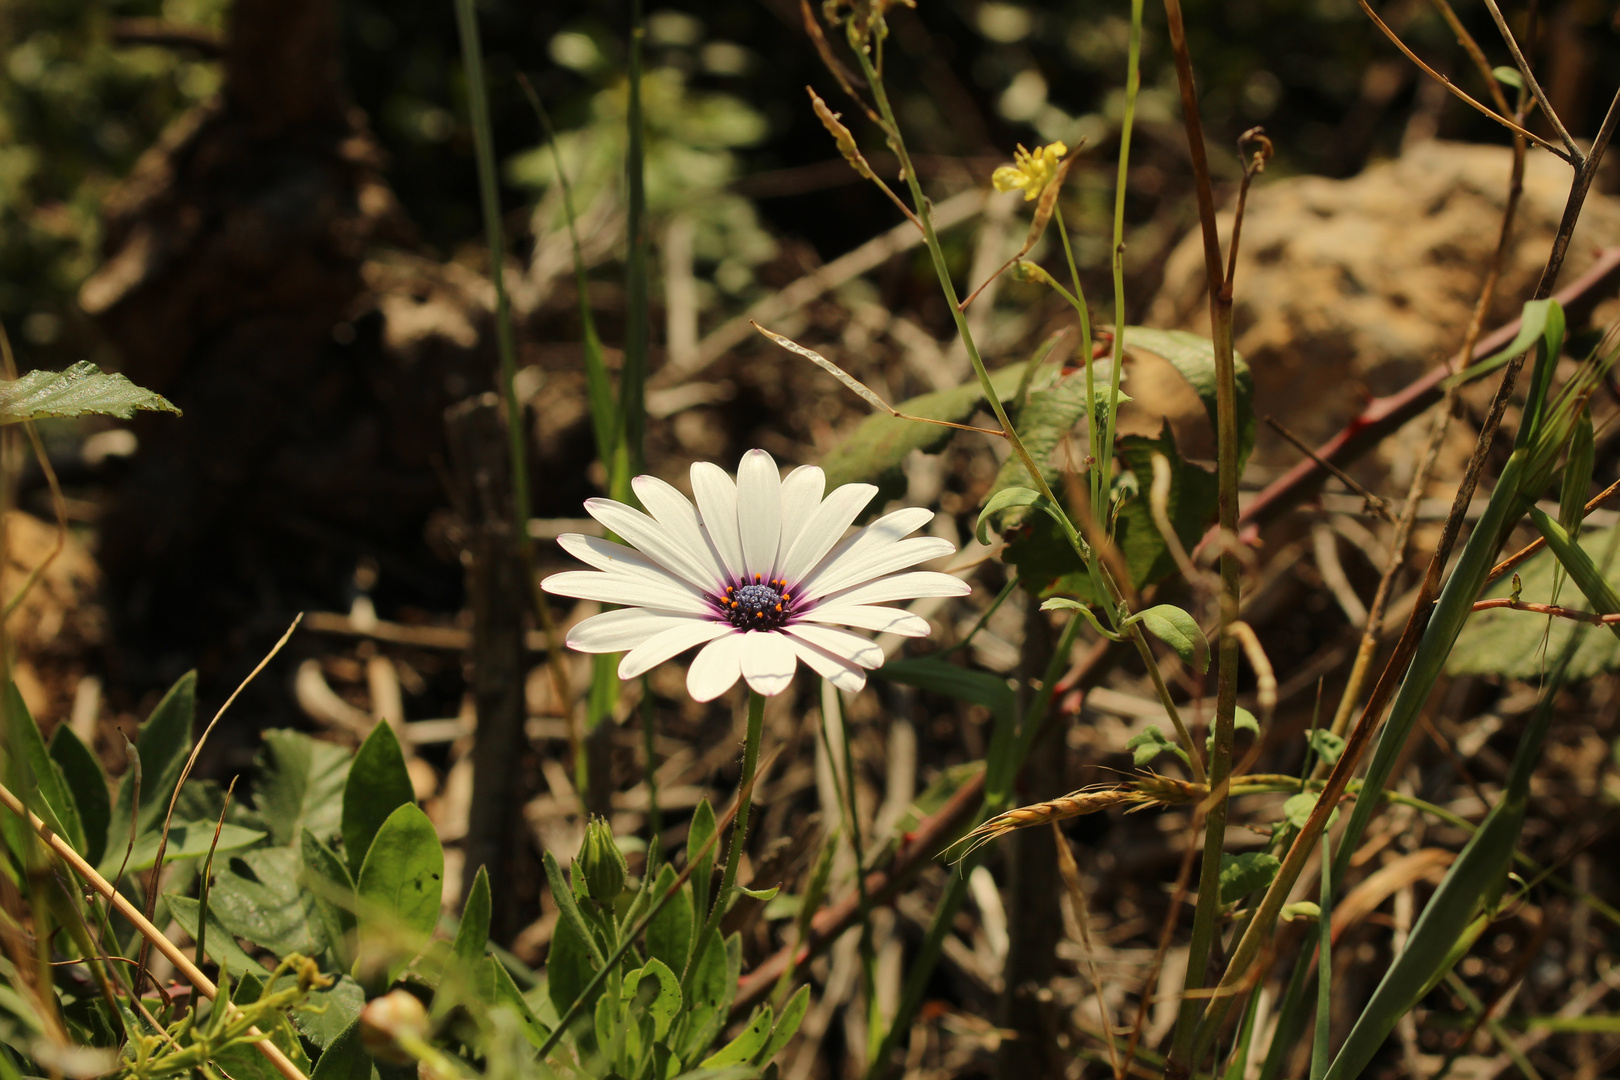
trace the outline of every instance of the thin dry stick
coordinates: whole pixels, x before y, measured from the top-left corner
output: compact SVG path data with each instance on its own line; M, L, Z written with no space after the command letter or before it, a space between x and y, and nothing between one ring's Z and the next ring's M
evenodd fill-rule
M207 739L221 718L242 692L282 649L298 626L303 616L300 612L274 646L249 673L221 706L194 746L182 770L169 804L147 888L146 905L146 917L150 920L155 910L158 887L173 816L182 790ZM135 995L139 996L144 987L150 942L144 940L138 956L134 988Z
M1475 602L1472 608L1474 612L1496 609L1509 609L1536 613L1599 626L1620 624L1620 614L1600 614L1541 603L1521 601L1510 598L1494 598Z
M1353 492L1362 498L1368 511L1378 515L1393 525L1396 519L1389 509L1388 501L1371 492L1338 466L1324 458L1300 438L1272 416L1266 415L1265 422L1287 441L1330 473Z
M1221 288L1223 301L1230 301L1233 297L1233 286L1238 256L1242 225L1244 221L1247 197L1253 177L1264 170L1265 164L1274 154L1274 146L1262 127L1256 126L1245 131L1238 139L1238 148L1240 159L1245 144L1254 143L1258 145L1249 161L1244 164L1235 208L1232 235L1229 248L1226 272Z
M1057 822L1053 821L1050 826L1058 853L1060 871L1070 898L1098 1008L1098 1015L1106 1041L1111 1065L1116 1080L1122 1080L1125 1074L1119 1055L1104 995L1104 988L1096 965L1094 948L1091 938L1088 912L1078 868L1068 841Z
M1556 113L1542 89L1500 10L1496 0L1485 0L1486 5L1514 59L1523 80L1555 131L1569 152L1567 160L1577 169L1584 168L1585 156Z
M1391 42L1416 65L1455 96L1484 115L1506 127L1520 137L1534 143L1563 160L1579 167L1577 160L1559 146L1531 132L1487 107L1468 94L1417 56L1377 14L1366 0L1357 0L1362 9Z
M1439 11L1478 70L1499 112L1507 116L1511 111L1499 81L1495 76L1493 68L1476 41L1464 26L1447 0L1431 0L1434 7ZM1522 124L1524 117L1518 117L1518 121Z
M800 345L788 338L769 330L750 320L752 326L763 335L785 349L811 360L875 408L897 419L917 421L955 429L985 434L1004 438L1007 434L1001 430L968 425L932 418L916 416L897 411L874 392L834 363L815 351Z
M212 1001L216 998L217 988L176 945L172 942L137 908L37 816L32 813L7 787L0 783L0 803L28 824L54 852L134 925L145 941L156 947L194 988ZM286 1080L308 1080L304 1073L256 1027L250 1027L247 1033L255 1038L255 1046ZM236 1018L242 1012L234 1004L227 1003L229 1014Z

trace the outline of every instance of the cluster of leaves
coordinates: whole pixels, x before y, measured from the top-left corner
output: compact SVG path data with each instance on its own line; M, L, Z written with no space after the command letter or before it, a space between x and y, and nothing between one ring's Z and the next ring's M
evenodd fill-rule
M64 723L46 741L13 687L5 695L6 780L50 829L152 914L155 925L178 925L195 943L198 962L216 968L223 998L237 1001L238 1011L171 998L155 1013L135 1008L127 974L146 944L136 927L59 884L62 872L16 815L0 815L6 846L3 872L34 913L34 934L60 954L48 982L33 980L18 954L0 960L6 991L0 997L0 1073L43 1076L70 1049L98 1051L96 1074L116 1065L128 1080L149 1080L197 1068L245 1080L273 1080L277 1075L245 1032L255 1023L295 1065L316 1080L378 1080L398 1057L470 1078L488 1061L515 1076L617 1074L630 1080L690 1075L757 1076L795 1030L807 1004L807 991L790 1000L779 1020L763 1007L735 1039L716 1051L737 985L741 939L705 929L711 853L681 889L667 864L653 880L631 881L610 835L588 850L558 894L564 910L547 971L536 973L489 946L489 878L479 869L460 920L440 935L445 857L432 822L416 804L400 743L388 724L378 724L356 752L291 730L268 731L256 760L251 806L210 781L181 783L192 748L195 675L180 679L141 727L115 795L95 756ZM413 1044L363 1016L368 1004L402 992L426 1007L429 1037ZM605 973L602 961L658 897L668 897L647 926L645 953L625 948ZM714 815L705 803L692 829L695 852L715 833ZM70 930L47 943L48 919ZM588 1009L569 1009L589 988ZM562 1015L583 1021L557 1031ZM548 854L554 885L563 873ZM606 858L618 875L595 870Z

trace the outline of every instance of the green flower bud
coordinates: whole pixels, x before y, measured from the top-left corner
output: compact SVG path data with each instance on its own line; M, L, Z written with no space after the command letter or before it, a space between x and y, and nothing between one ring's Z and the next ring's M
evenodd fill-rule
M578 872L583 874L590 897L604 907L611 905L623 891L628 872L626 860L613 838L611 827L605 819L595 818L589 824L575 865Z

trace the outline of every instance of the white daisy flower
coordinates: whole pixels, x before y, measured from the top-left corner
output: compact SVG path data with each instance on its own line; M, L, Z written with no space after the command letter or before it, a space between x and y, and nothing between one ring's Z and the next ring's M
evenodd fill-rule
M632 488L650 514L606 498L587 500L585 510L633 547L577 534L559 536L560 546L596 570L557 573L543 580L543 588L553 594L624 606L580 621L566 635L569 647L585 653L626 652L617 670L621 679L632 679L689 649L702 646L689 668L687 687L696 701L712 701L743 677L755 692L772 696L788 688L799 660L841 689L856 692L885 657L874 641L847 628L920 637L930 633L926 619L882 604L929 596L966 596L970 586L950 574L906 569L952 553L955 546L941 537L906 537L933 518L933 511L909 507L886 515L848 536L843 535L879 490L871 484L842 485L827 495L821 468L801 466L782 478L770 454L756 448L743 456L736 482L714 463L698 462L690 468L696 508L670 484L651 476L635 477Z

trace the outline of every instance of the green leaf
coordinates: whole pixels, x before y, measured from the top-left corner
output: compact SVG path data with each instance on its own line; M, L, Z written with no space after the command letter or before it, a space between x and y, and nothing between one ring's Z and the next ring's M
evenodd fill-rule
M686 1061L703 1052L725 1026L730 1002L736 991L736 978L730 974L730 960L728 947L717 930L711 930L702 943L702 949L691 977L686 1036L680 1055Z
M1533 523L1546 541L1548 548L1585 596L1593 611L1603 615L1620 615L1620 594L1583 549L1557 522L1537 507L1531 506L1529 512ZM1616 638L1620 640L1620 623L1610 623L1606 626Z
M344 786L342 800L341 826L347 858L352 872L358 876L374 837L385 821L400 807L414 804L414 790L397 737L388 723L378 722L374 727L355 755Z
M1005 677L988 672L975 670L935 657L892 659L874 672L876 676L962 701L987 707L999 716L1010 715L1014 707L1014 691Z
M1543 339L1556 302L1551 300L1536 300L1525 303L1522 310L1520 328L1513 341L1497 352L1469 366L1460 372L1449 377L1442 385L1446 389L1477 379L1505 365L1508 361L1532 347L1539 339ZM1558 321L1562 321L1560 308Z
M705 798L699 802L689 826L686 853L687 864L693 868L688 877L692 890L692 907L694 914L694 934L703 923L709 910L709 900L718 843L701 860L697 857L716 832L716 819L709 801Z
M1524 82L1520 73L1516 68L1504 66L1497 66L1492 68L1492 75L1496 80L1509 87L1519 90L1524 89Z
M164 850L164 865L180 860L205 856L214 842L216 822L175 822L170 829L168 843ZM220 827L216 853L234 852L252 846L265 838L264 832L226 823ZM146 834L137 841L128 863L128 872L133 873L150 869L154 864L161 841L161 833L154 831ZM106 855L109 861L123 862L122 850Z
M107 780L97 759L66 723L59 723L53 733L49 748L49 756L57 765L79 815L85 846L80 853L94 866L100 862L106 849L111 809L110 793Z
M822 458L828 488L855 482L875 482L881 486L897 474L904 459L913 449L932 451L952 437L952 428L876 414L867 417ZM980 385L976 380L958 387L912 398L895 405L898 411L912 416L965 423L984 399ZM990 373L991 384L1004 402L1013 396L1026 370L1026 363L1016 363ZM1044 356L1042 351L1031 363L1039 363Z
M536 1050L543 1045L550 1032L537 1018L513 980L509 971L492 956L483 956L479 964L479 979L485 989L486 1000L493 1006L509 1008L518 1018L525 1037Z
M547 993L558 1017L562 1017L585 990L596 972L596 961L593 957L593 947L584 929L572 919L559 918L555 926L546 965Z
M254 801L275 845L283 846L295 843L305 827L323 842L338 833L341 827L343 795L351 756L341 747L314 739L301 732L283 729L266 731L256 760L257 778L254 787Z
M239 945L235 936L221 923L213 906L211 897L206 944L208 958L228 972L234 980L245 973L265 974L265 968ZM170 914L186 933L195 941L197 937L200 903L196 899L174 894L166 894L164 898L167 902Z
M688 882L651 919L646 930L647 956L660 960L672 970L684 970L690 951L694 931L693 918L692 887ZM651 893L652 900L655 904L667 894L677 878L675 869L666 862L660 869Z
M290 848L265 848L215 860L216 877L209 897L210 935L214 916L234 936L246 939L280 957L295 952L312 957L325 951L328 944L314 896L299 885L300 854Z
M1285 801L1282 808L1284 822L1295 830L1303 828L1319 799L1319 792L1307 792L1295 793ZM1337 814L1337 809L1332 813Z
M1446 661L1447 675L1479 675L1503 679L1540 680L1549 658L1557 655L1584 626L1570 620L1508 609L1491 609L1471 614ZM1590 679L1604 672L1620 670L1620 643L1611 633L1583 633L1566 673L1571 682ZM1620 526L1583 533L1579 543L1611 588L1620 589ZM1558 562L1555 553L1543 550L1519 568L1522 601L1551 603ZM1485 591L1485 598L1506 598L1512 591L1511 578L1505 577ZM1582 610L1593 610L1582 595L1565 595L1561 605Z
M301 1034L323 1050L329 1049L357 1019L366 1001L363 990L355 980L347 975L342 975L332 987L312 990L306 1007L296 1009L291 1012L291 1018ZM277 989L292 982L292 976L285 975L276 983Z
M784 1006L765 1047L753 1060L756 1065L768 1064L789 1042L800 1026L808 1010L810 1001L810 990L808 986L800 986Z
M1156 725L1148 724L1142 731L1127 742L1126 749L1132 751L1134 764L1138 767L1145 766L1165 751L1169 751L1181 758L1184 763L1190 763L1187 753L1177 744L1166 737Z
M1319 728L1311 731L1307 737L1309 746L1321 762L1329 766L1336 764L1344 749L1346 742L1344 738L1328 730Z
M674 1019L681 1012L682 998L678 976L658 958L650 958L634 980L637 993L649 978L657 983L657 993L645 1007L646 1012L654 1020L654 1039L661 1040L665 1038ZM629 993L632 979L626 978L626 988Z
M313 897L335 964L345 970L352 965L354 958L357 898L353 879L341 858L305 827L300 834L301 864L297 880L300 888Z
M1139 621L1143 627L1168 645L1187 663L1200 673L1207 671L1209 660L1209 648L1205 636L1191 615L1178 607L1165 604L1148 608L1131 617L1127 622Z
M1059 471L1051 464L1060 442L1079 421L1088 415L1085 372L1079 370L1058 377L1041 387L1032 390L1016 416L1015 427L1032 460L1041 467L1048 484L1056 484ZM1012 456L1004 462L991 489L994 494L1015 486L1029 486L1033 481L1020 457ZM1089 410L1100 416L1104 416L1110 388L1111 363L1100 360L1093 365L1093 390ZM1129 396L1121 392L1116 401L1130 401Z
M376 987L391 984L427 940L437 922L443 891L444 854L434 827L425 814L413 804L400 805L387 818L370 843L358 877L359 917L359 952L355 964L356 976Z
M459 962L470 967L482 959L487 949L491 912L491 899L488 873L486 867L480 866L476 873L473 884L469 891L452 947L452 954Z
M1281 865L1281 860L1276 856L1266 852L1248 852L1239 855L1223 854L1219 876L1221 904L1232 904L1253 892L1269 886Z
M379 1080L378 1070L372 1059L362 1046L357 1019L325 1048L316 1062L310 1080Z
M769 1004L758 1008L740 1033L727 1045L701 1062L701 1067L720 1067L751 1062L769 1043L774 1024L773 1012Z
M21 793L24 800L52 830L68 841L77 852L84 853L87 845L79 812L61 768L51 757L39 728L13 682L7 679L3 695L7 748L17 756L12 766L23 770Z
M132 819L136 821L138 833L145 833L163 820L191 745L191 734L195 711L196 671L191 671L182 676L168 691L139 729L136 746L141 763L139 808L134 807L134 773L128 771L121 780L109 830L109 848L121 855L129 834ZM118 870L115 862L106 872Z
M30 419L83 416L87 414L108 415L129 420L137 410L164 411L180 415L180 410L160 395L135 385L122 375L103 372L93 363L81 361L60 372L32 371L11 382L0 381L0 424L10 424Z
M1172 364L1198 395L1204 407L1213 434L1217 426L1217 381L1212 340L1187 331L1129 326L1125 335L1126 351L1142 349L1159 356ZM1253 379L1245 360L1234 351L1235 410L1238 424L1239 473L1243 468L1255 444L1256 424L1252 402Z
M1253 713L1241 706L1234 706L1234 734L1238 732L1247 731L1258 737L1259 733L1259 723ZM1213 729L1206 737L1206 748L1209 752L1213 753Z
M1144 493L1151 484L1153 454L1164 454L1171 466L1171 484L1166 511L1180 541L1191 551L1213 519L1218 491L1216 477L1205 469L1183 461L1167 423L1156 440L1135 434L1118 438L1115 449L1129 475L1122 475L1115 494L1126 494L1132 487ZM1065 534L1052 522L1026 512L1019 522L1003 521L1006 544L1005 560L1018 569L1023 585L1038 596L1071 595L1092 603L1109 603L1109 597L1096 597L1088 573ZM1148 495L1134 494L1118 504L1113 541L1124 557L1134 586L1139 589L1172 575L1178 568L1154 520ZM1148 483L1135 483L1137 477L1148 478Z
M1321 910L1319 903L1311 901L1297 901L1283 906L1279 912L1279 919L1284 922L1289 922L1299 919L1305 919L1314 920L1320 918Z

